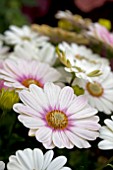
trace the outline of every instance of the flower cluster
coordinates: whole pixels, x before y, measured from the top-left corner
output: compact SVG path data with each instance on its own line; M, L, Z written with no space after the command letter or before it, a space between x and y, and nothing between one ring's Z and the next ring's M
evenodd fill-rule
M88 148L93 147L93 141L95 140L97 148L101 150L108 149L113 149L113 115L111 121L108 116L113 114L113 73L108 58L108 52L113 55L113 35L105 27L91 21L75 15L68 11L65 12L61 11L55 16L60 19L59 27L55 28L44 26L33 25L20 28L16 26L10 26L8 30L1 36L0 41L0 106L1 112L0 119L5 121L5 117L9 116L11 129L9 135L10 137L14 135L13 130L15 129L17 137L20 134L20 129L18 132L18 127L25 129L24 126L28 129L28 137L25 130L21 131L27 138L26 144L27 149L17 147L17 152L14 147L16 154L9 157L9 161L7 165L7 170L29 170L33 169L38 170L70 170L74 168L72 164L70 168L64 166L67 160L65 156L59 156L53 160L53 150L50 150L43 154L42 150L36 147L32 151L29 144L29 138L32 142L30 144L35 140L37 144L46 149L54 149L58 150L65 149L69 151L76 149ZM4 170L4 164L0 163L0 168ZM107 125L103 127L103 121ZM0 127L4 127L2 122ZM3 135L0 140L4 139ZM95 46L97 47L95 52ZM101 142L100 139L104 139ZM14 138L19 139L14 136Z

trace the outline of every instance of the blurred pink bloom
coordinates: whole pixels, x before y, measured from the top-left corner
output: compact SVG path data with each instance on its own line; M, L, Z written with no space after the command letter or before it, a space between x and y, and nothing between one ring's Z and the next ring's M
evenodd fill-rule
M89 12L95 8L102 6L105 2L109 1L113 1L113 0L74 0L77 7L81 9L80 10L84 11L85 12Z
M113 46L113 33L110 33L105 27L100 25L101 24L96 23L94 24L91 26L90 25L90 29L89 27L90 31L88 31L88 34L92 36L93 37L97 38L101 41L110 45L111 46Z

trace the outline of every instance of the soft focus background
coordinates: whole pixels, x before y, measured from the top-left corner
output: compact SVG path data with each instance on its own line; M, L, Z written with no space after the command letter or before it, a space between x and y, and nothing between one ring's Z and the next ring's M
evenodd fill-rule
M33 1L29 0L0 0L0 33L2 30L2 32L8 28L8 26L13 24L16 25L20 26L24 24L35 23L33 22L40 24L45 23L43 24L48 24L52 26L56 26L57 24L57 20L55 20L54 16L58 10L69 10L73 13L75 14L79 14L85 17L91 18L94 22L98 21L99 18L104 18L109 19L113 24L113 12L112 14L113 6L113 0L94 0L96 1L88 0L31 0Z

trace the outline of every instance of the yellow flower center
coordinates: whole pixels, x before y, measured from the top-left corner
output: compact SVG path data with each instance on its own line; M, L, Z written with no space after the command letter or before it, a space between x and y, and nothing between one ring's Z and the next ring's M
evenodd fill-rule
M21 37L22 40L31 41L30 37L24 36Z
M48 112L46 116L46 120L49 126L55 129L57 129L62 130L66 128L68 124L68 119L65 113L62 112L57 110L53 110L55 111Z
M35 84L40 87L42 88L43 86L39 81L29 78L30 79L26 79L22 81L22 84L26 87L28 88L30 84Z
M98 83L96 82L92 83L88 82L86 86L87 89L89 93L93 96L98 97L102 96L103 92L103 90L102 86Z

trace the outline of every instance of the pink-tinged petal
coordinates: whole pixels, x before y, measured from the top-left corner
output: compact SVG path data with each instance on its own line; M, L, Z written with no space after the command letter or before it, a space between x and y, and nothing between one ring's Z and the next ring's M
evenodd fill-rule
M63 156L58 156L60 157L55 158L50 164L47 169L48 170L55 170L53 169L58 170L59 170L64 166L67 161L67 158Z
M69 117L70 120L75 120L82 119L89 118L95 115L96 113L97 115L97 110L89 106L90 107L87 107L80 111L70 116Z
M13 110L18 113L26 115L35 117L40 118L44 117L43 116L43 115L39 113L35 110L28 106L26 106L20 103L15 104L13 106Z
M69 149L72 149L74 146L69 139L65 132L66 131L60 131L61 138L64 146Z
M42 108L44 105L44 108L48 108L49 107L49 103L47 97L43 91L43 89L39 87L34 84L31 84L29 87L29 89L33 95L35 99Z
M70 140L76 147L81 148L89 148L90 146L90 145L87 141L76 135L72 132L70 131L66 131L66 134Z
M47 151L44 156L44 160L42 169L44 169L45 170L48 166L52 160L54 154L53 150L49 150L51 151Z
M23 71L23 69L20 69L21 67L18 67L18 62L16 63L15 60L8 59L5 61L5 64L4 67L8 72L11 73L12 75L15 75L15 76L21 76L22 73ZM18 61L19 61L19 60Z
M41 127L43 128L39 128L36 133L35 136L36 134L36 139L40 142L44 142L44 143L48 142L51 138L52 133L52 129L51 129L47 127Z
M49 103L52 109L58 109L56 108L57 106L59 94L61 90L61 88L60 87L55 85L52 83L46 83L44 86L44 91L47 96Z
M54 131L52 137L52 138L54 145L58 147L59 148L64 148L63 142L60 134L60 131Z
M99 132L93 131L94 130L90 131L92 130L82 129L78 127L72 127L71 130L74 134L86 140L94 140L99 136ZM98 130L99 130L99 129L98 128Z
M75 97L73 89L67 86L65 87L61 90L61 91L59 95L59 109L62 110L67 109L73 101Z
M113 142L111 141L105 140L103 140L99 142L98 145L99 149L106 150L113 149Z
M100 126L101 125L97 124L98 123L94 120L86 119L81 119L83 120L78 120L72 123L74 125L79 128L93 130L91 131L95 130L93 131L98 130L99 130Z
M55 146L52 142L52 140L50 141L46 141L48 142L43 143L43 146L47 149L51 149L55 148Z
M27 105L33 109L40 113L43 113L43 109L36 101L33 95L31 95L33 94L25 90L21 90L23 91L19 92L19 96L22 102L26 105ZM39 95L38 97L40 97Z
M38 129L40 127L45 126L45 123L42 119L38 118L40 119L33 117L26 116L22 115L19 115L18 117L19 121L23 123L25 127L32 129Z
M84 108L87 104L88 101L87 100L86 96L80 96L76 97L70 106L67 111L67 113L72 114L77 112Z
M41 170L44 162L44 157L43 152L39 149L35 148L33 151L33 154L32 154L34 162L34 168L38 170L38 169ZM32 168L33 170L33 167Z

